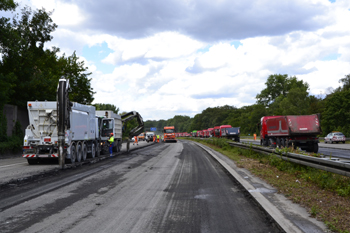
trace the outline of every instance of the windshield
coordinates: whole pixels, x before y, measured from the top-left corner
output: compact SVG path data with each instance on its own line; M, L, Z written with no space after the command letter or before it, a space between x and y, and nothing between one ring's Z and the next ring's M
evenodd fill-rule
M104 119L106 120L103 120L102 131L102 136L109 136L111 132L112 134L113 132L113 120L109 119L109 120Z
M333 135L340 136L344 136L344 134L342 133L336 133Z
M174 133L174 129L166 129L165 128L164 133Z

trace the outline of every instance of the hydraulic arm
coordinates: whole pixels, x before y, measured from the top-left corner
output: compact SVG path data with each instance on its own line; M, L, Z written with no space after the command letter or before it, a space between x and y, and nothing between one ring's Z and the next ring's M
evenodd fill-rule
M138 126L134 127L136 128L131 129L129 134L129 138L131 138L138 135L142 132L144 128L144 124L143 120L141 116L138 112L132 111L123 115L121 115L123 124L123 130L125 126L126 128L126 124L127 122L136 118L137 122L138 122Z

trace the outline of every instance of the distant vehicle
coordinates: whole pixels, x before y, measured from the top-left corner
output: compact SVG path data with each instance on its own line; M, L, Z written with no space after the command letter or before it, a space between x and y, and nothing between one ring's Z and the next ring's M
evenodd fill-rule
M163 131L164 137L164 142L177 142L177 140L175 134L175 127L173 126L165 126Z
M143 141L145 141L145 135L146 134L142 133L138 136L138 140Z
M213 137L214 132L214 128L208 128L209 136L209 137Z
M334 142L338 143L339 142L345 143L346 139L345 135L341 132L331 132L333 133L329 133L324 139L325 144L326 143L330 143L332 144Z
M261 122L259 123L260 133L260 145L272 147L290 147L288 146L299 147L307 151L307 152L311 152L318 153L318 145L319 141L317 135L320 135L322 132L319 119L320 119L319 113L314 115L282 116L265 116L261 118Z
M224 137L232 140L233 140L237 142L240 142L240 127L233 127L229 128L223 128L221 133L223 138Z
M153 138L155 134L154 132L146 132L146 136L145 136L147 143L152 142L153 142Z

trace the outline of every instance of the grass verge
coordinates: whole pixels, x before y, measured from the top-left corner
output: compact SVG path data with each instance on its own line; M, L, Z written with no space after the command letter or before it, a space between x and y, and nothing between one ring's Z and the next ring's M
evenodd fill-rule
M350 213L350 178L313 168L289 162L281 159L275 156L269 156L255 152L251 150L232 147L226 142L226 139L218 139L204 140L183 138L188 140L192 140L206 145L225 155L236 162L237 166L248 170L273 186L282 194L294 202L299 204L308 210L311 216L324 222L332 232L350 233L350 223L349 219Z

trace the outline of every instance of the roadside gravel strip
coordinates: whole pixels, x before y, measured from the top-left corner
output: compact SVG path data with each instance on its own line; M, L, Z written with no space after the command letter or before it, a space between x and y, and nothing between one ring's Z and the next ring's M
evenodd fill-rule
M241 169L236 166L232 160L210 148L199 143L193 142L208 153L234 178L241 184L257 203L259 205L271 216L280 227L281 230L292 233L308 232L327 232L326 226L321 222L313 218L309 217L309 213L307 213L305 209L293 203L280 194L272 187L266 183L250 174L250 172L245 169Z

